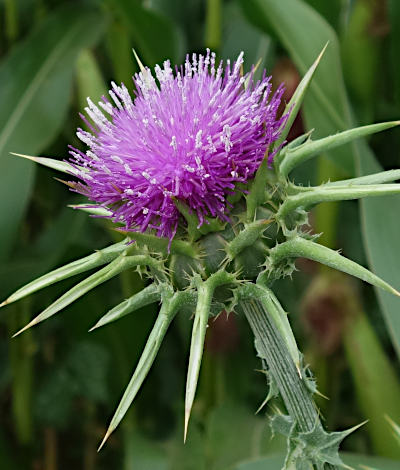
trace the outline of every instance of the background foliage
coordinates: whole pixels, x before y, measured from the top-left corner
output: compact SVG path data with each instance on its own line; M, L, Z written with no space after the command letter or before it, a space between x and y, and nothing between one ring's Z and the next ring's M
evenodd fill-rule
M273 75L275 84L285 81L287 101L300 79L328 40L329 44L306 102L290 138L314 127L319 136L335 133L354 124L400 119L400 3L396 0L143 0L1 0L0 9L0 298L50 269L102 247L119 237L107 224L66 207L80 199L55 181L52 172L10 155L9 151L66 158L68 143L79 145L74 134L87 96L98 100L112 80L130 85L136 66L131 53L132 46L149 67L167 58L181 64L187 51L202 52L206 46L215 50L221 58L233 58L244 49L247 68L258 61ZM135 404L119 430L100 454L95 451L105 428L136 363L156 313L151 307L88 335L87 331L108 308L140 288L140 278L127 274L88 295L55 318L11 341L12 334L68 287L68 281L3 310L0 319L0 468L57 470L73 468L92 469L254 470L280 468L285 443L278 437L271 438L265 409L255 416L258 404L265 398L267 386L254 353L250 331L241 317L221 315L209 328L205 356L187 445L182 444L184 379L187 365L190 318L178 317ZM385 470L399 468L400 447L389 421L400 422L399 362L395 352L400 353L400 301L383 293L377 298L372 288L304 261L293 281L280 282L277 292L290 316L300 347L316 375L320 391L331 399L318 401L329 430L346 429L368 418L370 422L344 442L345 461L355 466L362 464ZM324 232L322 242L372 269L399 289L400 251L396 249L400 227L400 199L378 199L360 203L324 204L313 213L313 231ZM295 176L306 184L376 171L379 165L386 169L399 167L400 131L396 129L320 157Z

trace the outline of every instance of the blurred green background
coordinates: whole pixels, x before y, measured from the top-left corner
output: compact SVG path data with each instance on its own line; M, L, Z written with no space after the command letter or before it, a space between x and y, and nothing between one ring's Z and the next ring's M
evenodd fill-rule
M67 144L79 146L75 134L87 95L95 101L108 89L110 81L123 82L132 89L131 75L138 70L131 51L134 47L145 64L151 67L167 58L179 65L187 52L202 52L209 46L222 58L235 58L243 49L247 71L257 61L272 74L275 85L285 81L287 101L302 76L328 40L329 46L290 138L315 127L317 136L330 134L357 124L400 119L400 1L396 0L41 0L0 0L0 295L1 300L24 283L53 268L110 244L119 237L109 224L66 207L82 200L55 180L53 172L8 154L12 152L67 158ZM199 387L187 443L183 445L183 402L191 319L182 316L172 325L158 357L130 413L99 455L96 449L136 363L155 317L156 307L146 308L94 333L86 332L105 311L143 286L136 274L125 274L90 293L51 320L11 341L11 335L76 281L66 281L0 311L0 468L12 470L112 469L135 470L237 470L280 469L286 443L278 436L272 438L268 424L268 407L254 414L267 393L267 383L256 357L249 328L241 317L221 315L209 328ZM400 437L390 420L400 423L400 391L398 354L400 350L400 301L342 275L336 275L310 262L300 262L295 279L278 283L276 291L289 315L301 348L317 379L320 392L330 398L316 397L328 430L342 430L368 419L368 423L344 442L345 460L359 469L361 464L384 470L400 469ZM364 203L323 204L312 216L313 231L324 233L320 241L373 270L399 289L400 285L400 198L378 198ZM321 182L400 166L400 130L395 129L313 160L294 176L304 184Z

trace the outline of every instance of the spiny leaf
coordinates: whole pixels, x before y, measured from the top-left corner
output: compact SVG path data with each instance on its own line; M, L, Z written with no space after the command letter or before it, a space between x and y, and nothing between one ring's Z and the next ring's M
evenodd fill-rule
M331 249L298 236L290 240L275 246L270 252L270 261L273 267L288 258L302 257L316 261L356 277L395 295L400 296L399 292L377 276L367 269L341 255L337 252Z
M69 305L92 289L103 283L125 270L135 266L146 265L151 266L155 266L155 260L150 257L145 255L126 256L123 252L119 257L106 266L76 285L68 291L37 316L28 324L12 336L15 337L27 329L47 319L57 313L64 308Z
M92 331L100 327L117 320L145 306L159 301L161 297L161 293L160 286L154 283L122 302L109 311L102 317L99 320L89 331Z
M400 121L389 122L369 125L348 130L314 141L309 141L291 151L286 152L279 166L279 172L282 177L286 177L294 168L315 156L334 148L345 144L359 138L391 128L399 125Z
M164 296L162 307L151 332L149 336L142 354L133 375L113 416L103 440L100 445L98 451L102 448L109 437L119 424L123 418L137 394L153 363L169 326L174 317L183 304L192 293L181 291L174 294L170 292Z
M283 114L289 113L289 116L285 126L279 138L275 143L274 147L277 148L284 142L297 115L299 111L303 101L304 97L309 86L311 82L315 72L324 53L328 45L328 42L324 47L319 55L315 61L306 73L296 89L292 97L286 107ZM276 160L276 165L279 166L279 154Z
M323 202L347 200L358 199L368 197L373 197L400 194L400 184L377 184L379 185L340 186L324 186L318 187L287 197L281 205L276 215L276 219L284 220L288 213L300 207L308 207Z
M50 168L64 173L76 175L79 174L79 170L72 165L67 162L46 157L41 157L33 156L10 152L12 155L28 159L34 162Z
M97 267L110 262L119 256L123 251L127 249L128 238L120 242L98 251L88 256L70 263L54 270L40 277L19 289L4 301L0 306L6 305L18 300L55 283L75 275Z
M87 204L72 204L74 205L69 205L67 206L73 209L80 210L89 214L101 217L108 217L112 216L112 212L107 209L106 207L92 206L91 206Z

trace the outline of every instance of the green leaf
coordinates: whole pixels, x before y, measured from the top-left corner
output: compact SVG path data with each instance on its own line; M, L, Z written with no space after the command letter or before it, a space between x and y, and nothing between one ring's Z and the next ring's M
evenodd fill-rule
M5 259L10 248L29 199L35 171L33 166L8 154L12 151L22 153L27 152L35 154L43 150L54 138L60 130L68 108L72 83L73 65L80 50L94 43L103 30L103 19L97 12L82 6L77 16L76 7L71 6L60 9L48 17L34 33L14 48L0 66L0 201L0 219L2 223L0 234L0 259Z
M132 312L150 304L159 301L161 297L161 288L157 284L153 283L119 304L108 312L102 317L99 320L89 331L91 331L107 324L115 321L127 315Z
M302 145L286 152L282 161L279 166L279 171L282 176L285 177L297 166L314 157L319 154L324 153L327 151L355 140L399 125L400 121L389 122L369 125L348 130L314 141L308 140Z
M103 96L108 96L108 92L100 69L93 52L89 49L82 50L77 59L76 66L76 79L79 102L79 108L83 110L87 105L87 98L89 97L96 104Z
M135 42L144 61L147 66L151 67L158 63L161 64L165 60L169 59L174 63L178 63L184 52L184 39L178 27L170 19L154 10L145 7L137 0L119 0L115 5L121 13L121 18L125 23Z
M385 419L385 414L400 420L400 384L395 370L380 343L366 315L360 311L355 311L349 318L343 333L343 341L346 355L354 381L359 405L363 413L363 418L369 421L365 429L370 435L372 448L374 452L382 456L400 459L400 444L394 437L390 436L388 424Z

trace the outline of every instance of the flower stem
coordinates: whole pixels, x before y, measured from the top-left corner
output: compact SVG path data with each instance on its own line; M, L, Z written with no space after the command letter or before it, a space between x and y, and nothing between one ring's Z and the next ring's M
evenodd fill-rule
M307 387L304 381L300 378L295 365L288 351L285 343L279 332L261 302L252 299L240 302L240 306L248 321L255 337L258 355L268 363L269 371L277 385L288 412L291 417L297 424L299 431L304 432L308 432L313 430L319 421L319 417L317 409L312 398L312 394ZM335 469L336 467L326 463L324 469Z

